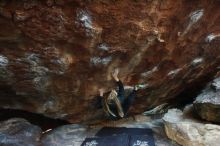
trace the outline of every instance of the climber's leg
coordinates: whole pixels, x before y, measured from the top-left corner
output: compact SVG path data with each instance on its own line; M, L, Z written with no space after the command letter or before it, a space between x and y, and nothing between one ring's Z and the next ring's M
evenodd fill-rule
M133 103L136 96L136 94L137 90L135 88L124 101L122 105L124 112L125 116L126 115L132 103Z

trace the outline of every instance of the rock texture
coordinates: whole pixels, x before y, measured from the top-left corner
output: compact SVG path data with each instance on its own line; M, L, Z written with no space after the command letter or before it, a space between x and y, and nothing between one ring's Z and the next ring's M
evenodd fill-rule
M198 84L205 78L212 76L219 65L220 45L220 33L219 29L220 23L220 1L214 0L199 0L195 1L183 0L176 1L170 0L95 0L33 0L29 1L25 0L0 0L0 107L21 109L34 112L42 113L49 116L66 119L72 122L90 121L98 117L98 111L94 105L98 89L103 86L109 91L114 85L111 80L111 71L116 67L121 68L120 77L127 87L139 83L145 84L147 88L139 92L137 100L130 112L133 113L139 113L172 99L185 89Z
M160 146L179 146L178 144L168 139L165 133L163 123L161 119L156 119L152 120L151 118L145 116L139 115L135 117L135 121L133 118L129 118L116 121L97 123L89 126L74 124L65 125L57 128L49 132L44 134L42 137L42 145L45 146L80 146L85 139L86 138L90 137L94 137L99 130L104 127L117 127L138 128L150 128L153 130L153 134L155 141L155 145Z
M166 133L168 137L183 146L218 146L220 142L220 127L219 125L209 124L203 122L195 119L192 114L193 110L192 105L185 108L183 112L181 110L175 109L171 109L164 115L163 120L164 120Z
M27 121L23 119L18 118L14 118L6 121L0 122L0 145L3 146L39 146L40 142L41 130L40 128L36 126L31 124Z
M220 77L218 78L217 78L210 84L207 87L196 99L193 104L194 107L199 116L203 119L208 120L206 121L216 122L220 123L220 114L219 116L220 110L220 89L219 91L220 85Z
M88 128L89 127L80 125L74 124L70 125L67 125L59 127L53 130L48 133L45 134L42 139L42 145L45 146L55 146L53 145L60 146L69 146L67 145L76 146L80 146L84 140L85 138L90 136L89 134L91 130L88 130ZM94 136L97 131L96 130L92 130L92 133Z
M123 119L116 121L106 121L99 123L95 123L91 125L73 124L68 124L58 127L54 129L48 129L43 132L40 128L36 126L31 124L24 119L18 118L13 118L6 121L0 122L0 145L3 146L71 146L80 146L85 139L89 137L95 137L98 131L99 131L104 127L116 127L139 128L144 128L144 129L148 128L152 129L155 142L155 145L160 146L179 146L178 144L168 139L164 130L164 126L161 117L153 118L141 115L136 115L136 116Z

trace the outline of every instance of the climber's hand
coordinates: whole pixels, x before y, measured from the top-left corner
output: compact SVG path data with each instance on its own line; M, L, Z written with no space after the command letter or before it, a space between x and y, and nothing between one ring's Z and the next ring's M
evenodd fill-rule
M99 90L99 94L102 98L103 97L105 90L104 88L100 88Z
M118 75L119 73L119 69L117 67L112 73L112 78L113 76L114 80L119 81Z

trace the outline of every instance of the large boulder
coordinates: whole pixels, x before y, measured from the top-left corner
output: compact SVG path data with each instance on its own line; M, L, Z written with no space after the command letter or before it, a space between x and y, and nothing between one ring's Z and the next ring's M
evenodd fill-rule
M202 121L195 119L193 111L193 106L191 105L187 107L186 107L183 112L181 110L177 109L171 109L165 114L163 118L165 125L165 130L168 137L183 146L219 146L220 140L220 125L208 124Z
M41 141L43 146L55 146L53 145L60 146L80 146L85 138L88 136L89 130L87 126L84 126L75 124L66 125L62 126L61 126L47 133L43 136ZM89 136L94 136L97 131L95 129L95 132L91 132L94 134Z
M18 118L14 118L6 121L0 122L0 145L3 146L39 146L40 144L40 139L42 131L41 128L38 127L29 123L29 122L23 119Z
M220 77L218 78L216 78L212 83L208 85L206 89L199 95L197 97L193 104L194 107L199 116L203 119L208 120L206 121L216 122L220 123L220 87Z
M103 86L109 92L114 86L111 77L111 72L115 67L120 68L120 77L126 86L131 86L141 83L148 87L138 93L138 97L130 112L134 114L140 113L170 100L187 88L198 85L206 79L214 74L219 65L220 45L219 37L220 15L220 1L214 0L199 0L195 1L183 0L174 1L170 0L76 0L9 0L0 0L0 7L0 107L20 109L44 114L53 117L66 119L72 122L91 121L99 117L98 111L95 104L98 89Z

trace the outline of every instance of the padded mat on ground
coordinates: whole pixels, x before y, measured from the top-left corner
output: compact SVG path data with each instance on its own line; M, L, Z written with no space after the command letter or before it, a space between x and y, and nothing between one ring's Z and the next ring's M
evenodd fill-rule
M135 135L145 135L152 136L153 138L153 133L151 129L147 128L133 128L117 127L105 127L103 128L97 132L96 136L100 137L107 136L112 136L120 134Z
M112 136L101 137L91 138L86 138L84 142L83 142L81 146L129 146L129 139L128 135L122 134L124 135Z
M100 137L113 136L120 137L122 135L128 135L129 146L155 146L155 143L153 135L153 131L151 129L147 128L134 128L116 127L105 127L103 128L97 132L96 136ZM121 146L125 146L123 145L121 144Z
M133 135L129 137L129 146L155 146L154 138L152 136L144 135Z

